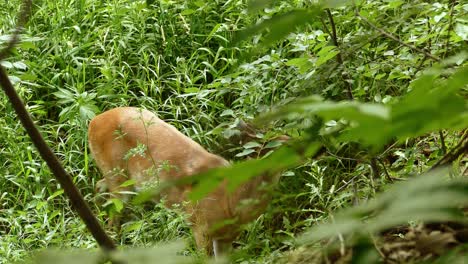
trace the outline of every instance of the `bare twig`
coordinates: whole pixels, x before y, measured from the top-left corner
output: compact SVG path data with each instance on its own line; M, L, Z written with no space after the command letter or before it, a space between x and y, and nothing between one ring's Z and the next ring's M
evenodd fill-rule
M22 31L24 26L28 20L31 9L32 4L32 0L25 0L25 1L22 6L17 23L17 25L11 38L4 49L0 51L0 61L1 61L7 57L13 48L19 41L19 35Z
M389 175L391 174L389 174L384 162L381 159L377 158L377 160L381 165L383 169L385 175L388 180L393 183L394 180L400 180L402 179L396 178L394 178Z
M445 155L436 163L432 166L430 170L432 170L438 167L439 167L450 164L461 156L466 154L467 152L468 154L468 130L465 130L461 139L458 144Z
M450 7L449 20L447 32L445 47L445 50L443 55L444 59L447 55L449 51L450 43L450 36L453 29L453 18L454 8L457 3L457 1L456 0L453 0L449 1L449 3Z
M378 191L374 183L374 179L380 178L380 170L377 164L376 159L375 157L371 158L370 161L371 172L370 176L371 186L375 196L376 191Z
M356 182L353 178L351 181L351 183L353 194L352 200L353 202L353 206L358 206L359 204L358 190Z
M351 158L340 156L337 155L327 150L326 152L327 154L336 158L340 160L356 161L357 162L364 162L364 160L362 159L355 158Z
M428 58L427 56L423 56L423 57L410 77L415 78L415 76L416 76L418 72L420 72L424 65L424 64Z
M385 175L388 180L392 183L393 183L393 178L389 175L387 170L384 164L379 158L375 157L370 159L370 165L375 177L380 177L380 170L378 165L376 164L379 163L380 163L383 169Z
M335 22L334 21L333 16L329 8L325 9L330 23L331 29L331 37L334 44L337 48L338 49L340 49L340 46L338 40ZM346 88L347 96L349 100L353 100L354 98L352 91L352 86L348 79L352 79L351 78L345 69L343 72L342 76L344 79L345 86ZM344 63L342 56L340 51L337 55L337 61L340 65L345 66ZM327 30L329 29L325 27Z
M398 141L393 142L390 146L388 146L380 155L379 153L378 158L382 158L383 157L389 152L397 145L398 145Z
M377 241L374 234L370 233L369 234L369 235L372 241L375 248L383 260L384 258L385 260L385 255L382 251L378 245Z
M333 42L336 47L339 47L339 45L337 37L336 25L335 25L333 17L329 8L328 8L324 10L326 11L326 12L330 22L332 33L331 37ZM340 57L339 55L338 57ZM342 64L342 61L341 62Z
M116 247L111 238L105 233L81 194L73 183L72 178L64 169L60 162L44 140L38 129L31 118L19 96L12 85L4 68L0 64L0 85L9 99L19 119L42 157L46 162L66 194L69 198L72 205L86 225L88 229L101 247L106 251L115 249ZM18 25L11 39L5 48L0 53L0 59L5 57L10 53L13 48L19 41L19 35L28 18L32 3L32 0L25 0L18 21Z
M344 184L335 191L338 192L344 189L350 185L350 184L354 183L354 181L356 178L361 176L362 175L357 175L353 177L347 182L346 183L343 179Z
M445 137L442 130L439 130L440 141L442 153L445 155L447 152L447 148L445 142Z
M323 28L328 35L332 36L332 34L330 30L328 28L324 19L323 20L323 16L320 17L320 18Z
M345 55L342 55L342 59L345 60L349 57L351 56L355 56L357 51L359 50L366 45L371 42L379 36L373 36L371 37L365 41L361 42L361 44L357 46L356 46L348 51L340 51ZM330 75L330 74L340 67L345 66L338 63L337 64L330 68L325 75L326 76ZM327 31L327 34L331 35L331 34L327 27L325 25L325 31ZM366 65L372 61L366 61L368 62L364 62L360 65ZM323 18L322 20L322 24L324 24ZM374 61L373 59L372 62Z

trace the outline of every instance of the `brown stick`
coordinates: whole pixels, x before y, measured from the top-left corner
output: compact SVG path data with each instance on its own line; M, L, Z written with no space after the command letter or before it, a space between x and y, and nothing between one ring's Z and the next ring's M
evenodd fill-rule
M351 79L351 78L347 72L344 63L342 56L340 51L337 55L337 63L345 68L343 72L344 82L346 89L348 100L353 100L354 98L352 91L352 85L345 79ZM330 24L332 32L331 37L333 42L337 49L340 49L340 46L338 40L335 22L334 21L333 16L329 8L328 8L324 11L326 11Z

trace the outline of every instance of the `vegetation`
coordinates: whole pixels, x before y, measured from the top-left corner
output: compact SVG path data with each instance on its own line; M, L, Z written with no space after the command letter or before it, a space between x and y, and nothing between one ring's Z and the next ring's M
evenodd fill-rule
M235 245L236 250L227 261L238 263L304 263L341 262L370 263L384 260L393 263L419 262L462 263L466 255L466 207L468 203L467 154L468 4L461 1L323 1L323 6L309 0L277 1L214 0L210 1L34 0L32 15L13 55L1 62L47 141L63 163L103 225L110 214L123 211L123 202L95 191L96 182L101 178L87 147L87 124L94 115L117 106L133 105L149 109L212 152L236 161L233 167L200 175L191 197L200 198L227 174L233 188L259 171L282 171L283 176L275 190L270 209L247 227ZM8 100L2 95L0 126L1 168L0 187L0 263L22 261L43 248L74 249L95 249L97 245L71 207L61 188L37 153L18 121ZM193 239L182 215L178 211L164 208L162 204L139 206L128 202L125 206L126 222L119 231L108 230L122 248L151 247L181 238L187 241L144 251L131 251L114 257L139 263L138 258L155 258L162 263L172 261L203 260L203 254L195 251ZM21 0L0 2L0 48L13 31ZM234 127L240 118L263 128L254 142L240 146L228 140L240 132ZM50 263L50 258L95 263L100 255L86 252L44 255L38 263ZM244 161L257 148L273 149L272 138L283 134L291 135L292 141L261 159ZM173 258L175 250L180 258Z

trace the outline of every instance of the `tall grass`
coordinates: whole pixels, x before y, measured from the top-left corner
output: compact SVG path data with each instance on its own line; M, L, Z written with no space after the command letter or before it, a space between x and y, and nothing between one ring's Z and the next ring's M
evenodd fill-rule
M243 149L232 144L224 137L230 133L236 118L250 119L305 95L320 94L328 99L345 99L344 87L351 82L356 100L388 104L407 93L409 81L420 74L421 69L431 64L425 58L398 44L379 37L358 21L351 7L333 10L341 45L340 50L344 59L343 66L330 57L319 65L320 50L330 45L330 22L317 20L269 48L257 45L262 39L259 35L235 48L231 41L235 31L298 6L309 7L309 1L285 2L256 14L247 14L245 1L238 0L190 1L156 1L149 7L145 1L111 0L43 0L34 2L33 13L21 43L13 56L3 63L48 142L60 158L102 222L106 222L108 210L99 204L102 197L93 189L100 175L91 158L87 146L87 123L95 114L117 106L131 105L148 108L211 151L232 158ZM237 263L272 262L284 251L294 247L291 239L307 228L333 216L335 210L372 198L390 182L385 174L373 175L369 161L373 156L360 144L323 139L329 153L317 159L308 159L300 166L285 172L269 210L247 228L236 244L238 249ZM39 157L17 121L7 100L0 96L0 145L1 149L0 206L0 264L22 259L33 251L47 247L72 248L94 248L96 244L72 210L57 183ZM191 241L183 254L193 254L193 241L182 216L157 204L142 208L129 206L127 220L121 231L111 233L123 246L145 246L182 237ZM421 22L425 18L414 13L421 8L431 17L447 10L446 3L441 7L416 0L414 6L392 6L386 1L366 1L360 10L382 24L394 28L406 42L413 36L422 36L418 41L440 55L446 51L445 26L430 19L428 28L410 26ZM400 178L407 174L424 171L442 155L438 133L389 146L378 157L392 178ZM0 2L0 44L13 29L19 1ZM305 118L288 122L276 122L268 128L275 133L286 133L298 138L305 134L300 128L308 128L315 120ZM464 43L453 35L452 53L463 49ZM446 133L447 148L453 146L458 136L455 132ZM339 120L324 124L324 130L332 130L344 124ZM462 6L456 6L453 17L462 16ZM386 12L378 12L378 5ZM246 51L254 56L246 58Z

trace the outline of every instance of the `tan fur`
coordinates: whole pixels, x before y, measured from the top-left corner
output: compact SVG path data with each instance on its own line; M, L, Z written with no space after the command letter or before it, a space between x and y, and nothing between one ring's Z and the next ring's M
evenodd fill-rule
M104 175L104 179L98 183L100 189L104 189L104 184L112 194L116 195L125 188L119 186L129 179L134 179L136 189L142 188L147 184L154 184L160 181L172 180L200 173L213 168L228 166L229 162L219 156L209 153L197 143L184 135L149 111L130 107L123 107L110 110L97 116L90 122L88 134L89 146L98 166ZM242 185L235 192L227 193L225 181L205 198L195 203L185 203L184 209L189 215L189 219L197 245L201 249L205 249L209 254L213 253L213 239L217 242L221 250L229 248L232 242L238 235L240 226L254 219L263 212L269 201L269 196L260 187L262 183L276 181L277 177L264 175L254 178ZM182 203L187 200L187 196L190 186L171 188L164 193L168 206ZM135 150L138 145L146 147L146 151L140 151L138 155L129 156L128 153ZM239 206L244 199L255 199L255 203L248 203L244 206Z

